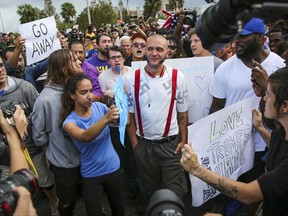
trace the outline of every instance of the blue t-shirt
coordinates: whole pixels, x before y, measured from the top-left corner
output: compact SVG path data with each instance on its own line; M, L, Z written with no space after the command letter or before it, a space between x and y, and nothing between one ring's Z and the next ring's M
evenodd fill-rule
M101 176L112 173L120 168L120 161L118 156L112 144L110 136L110 130L107 125L98 136L92 141L88 143L82 143L74 139L70 136L71 139L79 151L80 153L81 175L86 178ZM106 114L108 110L107 106L103 104L98 102L94 102L91 107L92 111L92 115L88 118L84 118L79 116L73 111L64 121L63 126L68 123L71 122L78 126L80 128L86 130L92 125L98 121Z

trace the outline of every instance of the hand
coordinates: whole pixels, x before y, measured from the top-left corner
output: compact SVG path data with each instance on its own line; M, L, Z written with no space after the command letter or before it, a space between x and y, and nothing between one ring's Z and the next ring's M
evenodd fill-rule
M106 115L108 122L112 122L117 123L116 121L119 117L119 108L115 108L117 107L115 105L111 105L109 108L109 109Z
M16 128L16 131L14 127L10 125L4 117L1 109L0 114L0 124L4 134L8 135L7 136L11 134L17 134L17 137L19 135L22 140L24 140L27 138L28 134L27 130L28 122L23 109L18 105L16 105L16 109L13 115L9 120L10 120L11 124L15 124ZM15 119L15 123L14 121ZM18 134L17 133L18 130ZM14 120L13 118L14 117Z
M267 89L268 83L268 75L266 71L262 66L261 64L256 61L253 60L253 65L252 69L251 80L254 81L261 87L265 90Z
M19 198L18 199L16 208L14 213L13 216L23 215L36 216L37 214L32 202L30 193L26 188L22 186L19 186L14 189L14 192L18 194Z
M181 143L181 141L177 146L175 151L175 155L176 154L183 148L185 143Z
M252 112L252 122L253 126L257 129L261 127L263 127L262 118L262 114L259 110L255 109L253 109Z
M17 37L14 41L16 48L14 49L20 50L18 51L22 52L24 44L25 44L26 40L26 39L19 37Z
M181 164L185 170L192 174L200 168L201 166L198 161L198 160L197 156L192 147L192 144L185 144L183 148L181 149L182 153L182 157L180 161L181 163Z
M256 81L252 81L252 87L254 91L254 92L256 95L256 96L260 97L264 97L265 95L265 89L264 89L257 84Z
M132 142L131 144L133 151L135 149L138 144L138 142L133 144Z
M104 96L108 96L112 98L113 98L114 94L114 91L112 90L107 90L105 91L104 92Z

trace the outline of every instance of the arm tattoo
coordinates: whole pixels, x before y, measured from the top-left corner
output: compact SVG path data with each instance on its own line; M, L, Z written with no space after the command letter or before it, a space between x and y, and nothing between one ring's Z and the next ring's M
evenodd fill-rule
M236 198L239 196L239 192L237 186L233 186L232 184L227 183L223 177L221 178L217 178L216 183L213 183L210 177L209 179L207 174L206 176L201 170L198 174L197 172L197 177L206 182L219 191L224 194L232 198Z
M236 186L234 186L226 182L224 178L219 178L218 180L218 184L212 185L214 187L221 192L226 195L230 197L235 198L239 195L239 192Z

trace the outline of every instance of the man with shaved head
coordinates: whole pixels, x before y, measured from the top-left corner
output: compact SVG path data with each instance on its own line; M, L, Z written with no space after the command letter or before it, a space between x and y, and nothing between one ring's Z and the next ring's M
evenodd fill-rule
M182 73L163 64L168 50L168 41L161 35L156 34L151 36L147 40L146 53L147 63L144 67L130 73L125 74L125 81L129 98L129 104L130 124L127 129L132 145L137 166L138 175L147 195L143 200L148 200L155 191L162 188L169 188L181 198L187 193L187 185L183 170L180 165L181 149L187 141L188 103L188 92L186 83ZM141 211L145 205L145 201L143 201Z

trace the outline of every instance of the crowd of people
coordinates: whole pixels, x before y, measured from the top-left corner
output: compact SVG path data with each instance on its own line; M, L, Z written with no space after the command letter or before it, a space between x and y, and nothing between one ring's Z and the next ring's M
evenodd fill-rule
M72 216L77 200L82 196L85 203L87 215L103 215L103 199L106 192L111 209L112 215L125 216L123 196L137 200L137 210L139 215L144 215L149 201L154 192L162 188L170 189L182 200L191 186L187 172L210 184L225 195L231 197L220 213L224 215L236 215L242 206L248 205L249 215L287 215L288 190L286 185L288 156L287 147L288 78L288 20L280 20L265 25L261 18L252 18L244 27L237 37L222 49L211 52L203 47L194 27L183 24L184 14L180 11L177 18L178 22L174 29L161 28L152 17L146 21L142 18L131 24L118 23L112 26L103 25L97 29L91 24L82 36L76 28L69 33L59 32L58 38L62 48L53 52L48 58L33 65L27 66L25 56L25 38L15 37L14 33L2 34L0 45L0 99L28 105L27 124L24 131L20 127L17 133L8 127L0 111L0 122L3 133L1 137L6 135L11 149L11 133L19 138L28 150L34 169L38 176L39 186L44 192L50 203L51 215ZM209 92L213 98L210 110L210 114L254 95L262 98L259 105L259 111L253 109L253 124L255 128L255 155L253 168L239 177L238 182L220 176L200 165L196 153L188 142L188 110L190 102L187 82L184 75L176 68L165 66L165 59L197 58L211 55L214 63L214 76L209 87ZM119 109L114 105L115 87L122 73L128 100L128 122L126 126L124 146L121 144L119 130ZM2 140L0 147L1 180L17 170L9 158L15 157ZM212 211L217 202L212 199L202 206L203 212ZM135 71L131 70L132 62L145 61L145 65ZM122 180L128 183L129 194L124 194ZM38 79L47 72L46 83ZM33 206L29 203L29 211L35 214ZM20 108L17 108L15 114L19 115ZM21 202L21 187L18 191ZM21 167L28 168L26 163Z

